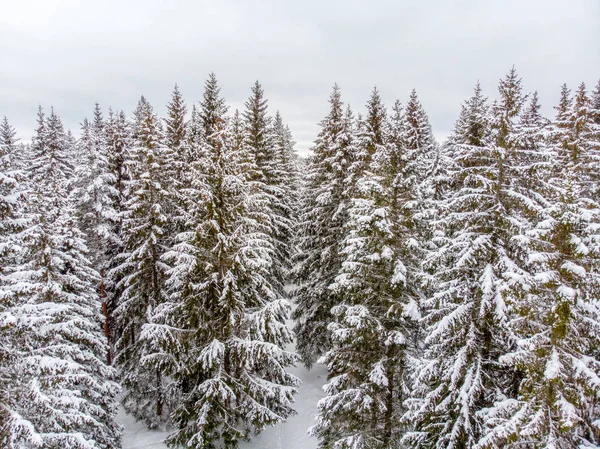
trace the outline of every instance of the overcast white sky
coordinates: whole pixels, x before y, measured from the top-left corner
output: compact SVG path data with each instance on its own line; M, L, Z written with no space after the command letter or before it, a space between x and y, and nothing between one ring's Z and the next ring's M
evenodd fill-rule
M446 136L452 128L462 100L469 96L478 78L488 96L496 96L496 83L514 63L523 80L526 91L538 89L546 114L552 114L563 81L573 89L583 80L591 90L600 76L600 0L473 0L439 1L380 0L358 1L299 0L295 1L205 0L66 1L3 0L0 15L0 116L6 115L25 140L33 133L37 106L54 107L69 128L76 132L83 117L90 116L94 102L131 112L143 93L162 115L176 81L189 104L200 99L207 74L214 70L222 86L222 92L232 106L241 108L253 82L259 78L269 99L271 112L278 108L293 131L300 152L305 153L318 131L317 123L327 111L327 98L334 81L340 85L344 99L361 111L375 84L388 104L397 98L405 102L412 88L416 88L438 138Z

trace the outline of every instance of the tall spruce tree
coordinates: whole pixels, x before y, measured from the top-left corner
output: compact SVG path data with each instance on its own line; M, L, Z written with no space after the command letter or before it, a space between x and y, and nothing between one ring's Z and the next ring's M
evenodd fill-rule
M295 236L296 232L299 208L300 192L300 176L298 166L298 156L295 150L295 143L290 128L285 124L279 111L277 111L273 120L272 128L275 159L278 170L278 182L280 190L279 196L283 205L282 212L290 221L290 226L282 237L285 244L284 260L282 260L285 268L284 275L285 282L291 282L290 274L292 267L292 263L295 252Z
M167 188L172 167L169 148L164 145L161 125L150 104L142 96L135 114L134 137L129 164L130 179L127 183L129 193L124 212L122 235L125 252L119 256L120 263L113 271L112 276L119 276L119 282L115 287L120 293L114 315L118 336L116 343L116 365L119 370L122 383L126 390L122 400L125 410L144 422L150 427L156 427L169 418L165 402L165 380L160 366L153 357L155 349L142 332L142 328L151 318L153 309L160 306L166 299L165 283L168 267L160 257L167 251L165 229L168 224L165 210L170 194Z
M405 411L403 403L409 390L409 367L413 362L420 297L418 244L411 221L410 184L402 184L410 173L403 143L400 139L403 118L401 106L397 102L388 126L383 107L375 92L369 104L364 129L372 132L363 139L375 149L356 183L349 213L348 232L341 252L344 260L332 289L342 297L344 302L334 308L335 321L328 326L332 332L333 348L323 358L329 369L329 382L325 387L327 395L319 404L317 423L311 431L321 439L321 447L370 448L398 447L401 436L407 427L400 421Z
M337 294L328 287L334 282L342 263L340 255L348 214L349 168L356 158L356 152L353 143L353 118L350 110L344 112L340 89L335 85L329 98L330 112L321 122L321 130L313 148L307 164L301 212L299 220L299 256L296 270L297 288L295 294L297 305L292 317L296 319L297 350L306 366L310 367L319 357L332 347L327 327L332 320L331 309L341 302Z
M28 170L28 179L32 180L23 214L23 228L19 233L20 255L4 270L0 295L10 306L0 311L0 327L7 338L11 353L9 370L10 386L7 396L9 417L2 429L5 447L12 449L27 447L93 449L120 448L120 428L115 420L119 387L112 380L115 372L103 362L108 344L101 331L100 303L94 288L98 278L88 259L84 237L77 227L74 209L69 200L70 180L74 150L60 119L53 110L47 121L40 108L38 115L38 128L32 144L32 160Z
M17 133L13 126L9 123L7 117L5 116L0 124L0 144L2 147L3 154L12 154L16 151L16 146L19 140L17 137Z
M128 165L130 157L129 151L131 145L130 126L123 110L113 112L110 108L105 126L106 136L106 146L109 178L106 178L113 190L113 194L111 208L114 213L110 220L110 224L106 246L106 253L107 267L105 276L108 311L108 321L110 350L114 352L114 343L118 336L118 332L113 315L122 289L117 287L122 276L114 270L120 263L119 256L125 252L123 241L122 226L127 196L127 183L130 179Z
M288 192L287 185L289 178L294 176L293 171L288 173L289 165L285 166L283 158L288 156L277 152L283 150L278 144L272 117L267 115L268 103L261 85L257 80L252 88L251 95L245 104L245 110L243 114L247 148L252 152L256 168L256 185L260 185L265 197L268 201L266 212L269 216L269 220L264 224L270 227L266 231L274 251L269 282L280 294L284 293L284 284L289 280L290 262L292 255L292 240L294 228L293 206L286 194Z
M497 365L497 360L512 348L511 334L506 329L508 307L518 301L520 292L528 287L529 277L523 266L526 259L515 240L520 231L519 215L511 213L515 202L510 180L506 175L512 164L510 136L523 103L521 84L514 69L499 84L500 97L491 114L478 85L473 96L465 105L452 139L455 164L451 171L452 183L456 189L443 202L443 234L441 248L431 256L431 264L435 269L435 293L423 303L427 311L425 322L427 328L425 360L416 377L415 388L417 399L412 401L413 413L406 416L416 424L416 430L405 437L405 442L412 447L451 448L470 448L475 446L483 435L480 412L501 395L509 393L514 386L514 373Z
M572 105L569 90L563 85L557 116L549 131L549 157L556 161L545 173L542 191L548 204L534 229L529 232L532 251L530 259L535 278L534 286L523 299L511 324L519 338L515 351L504 356L500 361L519 370L522 375L518 395L499 402L487 416L490 429L479 447L522 447L524 440L529 447L582 447L598 444L600 434L597 422L596 399L598 395L600 364L597 358L600 310L597 303L598 287L598 204L591 196L594 191L588 187L593 173L596 147L586 139L594 123L585 89L582 84Z
M16 133L5 116L0 127L0 288L9 282L6 269L15 263L15 259L21 250L17 236L23 227L21 210L24 193L22 185L24 179L17 169L13 156L14 144L16 140ZM11 341L9 324L0 319L0 444L7 448L12 435L10 424L11 418L9 394L12 380L10 372L14 363L13 358L18 355L14 346L16 342ZM0 297L0 316L4 316L14 304L10 294L5 294L3 288Z
M175 189L180 188L185 185L184 174L186 170L187 162L189 161L187 141L187 132L186 114L187 110L185 102L176 83L172 95L171 100L167 106L167 116L165 119L165 145L171 150L173 161L173 182L171 187Z
M600 125L600 79L591 95L591 108L594 120L597 125Z
M194 176L189 199L194 208L184 231L177 237L178 243L166 256L174 266L170 271L169 287L172 293L169 300L155 310L153 322L145 326L145 332L152 335L163 350L162 360L174 360L170 374L181 387L181 398L173 414L174 423L179 428L167 438L168 445L194 448L237 447L237 442L270 425L279 423L292 413L291 403L299 381L285 369L296 361L295 355L284 350L284 345L291 343L291 334L285 324L288 306L268 281L274 252L268 236L268 198L262 190L262 183L255 180L256 169L251 166L253 149L247 147L240 139L228 140L226 106L213 73L207 81L199 115L203 129L199 153L203 156L191 165Z
M110 244L113 239L113 231L119 212L114 208L119 193L115 186L116 182L114 174L110 172L108 156L108 142L105 124L100 107L95 104L93 123L84 120L82 127L82 134L78 144L78 164L75 170L76 181L73 195L76 202L80 228L85 230L86 240L90 253L90 259L100 275L98 289L104 317L104 331L106 338L110 340L109 317L109 299L107 291L107 272L109 268ZM111 355L110 350L107 354L107 363L111 365Z

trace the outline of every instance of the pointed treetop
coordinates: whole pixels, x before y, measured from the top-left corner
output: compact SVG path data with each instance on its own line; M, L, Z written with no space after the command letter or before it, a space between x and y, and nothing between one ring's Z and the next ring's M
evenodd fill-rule
M257 151L262 151L267 137L265 131L269 124L270 120L267 115L268 101L264 96L264 92L260 83L256 81L251 90L251 95L245 103L246 110L243 114L249 139L249 144Z
M97 129L101 129L104 125L104 121L102 111L99 105L99 103L95 103L94 111L93 116L94 114L94 121L93 119L94 127Z
M8 121L7 117L5 116L2 121L0 125L0 146L4 146L5 148L10 150L17 143L19 139L16 138L16 130L12 127Z
M462 104L460 116L455 125L455 128L451 140L459 144L463 144L475 146L484 146L486 138L489 132L489 125L487 97L484 97L479 81L474 86L473 95Z
M521 123L528 125L541 124L544 119L543 118L540 112L541 106L539 100L538 92L534 91L529 102L529 103L523 112L521 119Z
M205 89L201 106L200 117L204 134L207 138L224 127L223 123L227 108L224 98L220 97L220 88L215 73L211 72L205 84Z
M187 108L184 100L180 92L177 84L175 84L172 94L171 100L167 106L167 118L165 118L166 128L166 143L171 149L179 149L185 141L186 137L186 124L185 117L187 112Z
M505 78L500 80L498 87L498 90L500 94L500 108L503 112L503 116L509 119L516 117L520 112L523 105L526 99L522 92L522 81L519 77L514 66L513 66Z
M413 89L410 95L409 100L405 107L404 118L405 123L404 125L405 137L404 141L408 149L431 149L433 142L433 137L428 117L423 107L418 98L417 91Z
M559 104L555 109L557 110L557 120L563 119L568 113L570 109L571 105L571 92L568 88L566 83L561 86L561 90Z
M341 97L341 90L336 82L333 87L329 98L330 108L330 113L329 118L332 120L336 120L341 119L343 112L342 113L343 103Z
M373 139L373 143L379 145L384 143L384 130L386 119L386 111L379 93L376 87L374 87L367 105L367 111L366 122Z
M596 124L600 125L600 80L599 80L594 91L592 92L591 103L592 112L594 117L594 120Z
M580 110L580 109L585 107L589 107L590 101L587 92L586 86L583 81L578 88L575 97L575 102L574 106L576 110Z
M336 136L343 131L344 112L343 107L343 103L341 99L341 92L338 85L334 84L328 100L330 107L327 115L320 123L322 130L320 136L327 134L334 136Z

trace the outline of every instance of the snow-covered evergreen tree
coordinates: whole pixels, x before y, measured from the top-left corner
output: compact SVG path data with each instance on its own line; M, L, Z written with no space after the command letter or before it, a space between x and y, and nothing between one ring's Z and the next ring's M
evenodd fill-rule
M286 281L290 281L289 271L292 269L291 264L295 251L292 247L295 242L294 238L297 225L300 194L300 175L298 167L298 156L295 150L295 143L290 128L285 124L279 111L277 111L274 118L272 127L274 152L278 169L281 201L285 207L284 210L284 215L290 219L290 227L284 236L284 241L286 245L287 260L283 260L286 270L284 273Z
M594 122L598 125L600 125L600 79L591 95L591 108L594 119Z
M185 119L187 108L184 100L180 92L177 83L173 90L171 100L167 106L167 118L165 118L165 144L177 155L175 160L184 160L185 143L187 136L187 127ZM183 165L182 167L177 167L181 170L184 169Z
M394 106L390 132L390 144L402 148L397 151L399 159L398 165L400 172L395 181L397 185L395 187L405 224L412 239L412 256L417 260L423 260L427 252L437 249L434 243L434 232L438 227L435 222L441 212L439 203L448 187L447 169L450 164L449 160L444 160L433 135L427 114L418 98L417 92L413 88L402 114L398 111L398 104ZM420 280L413 280L423 287L431 281L420 268Z
M19 162L15 156L17 142L16 131L9 123L5 116L0 126L0 239L3 239L0 245L0 260L11 251L12 246L7 239L18 229L17 208L21 195L24 189L20 185L23 181L23 175L19 172L18 167ZM6 264L0 263L0 273L2 268Z
M92 124L86 118L82 125L82 132L78 147L79 158L75 174L76 178L73 196L76 203L80 228L85 230L87 246L90 251L90 258L100 276L98 288L103 313L105 317L104 326L105 337L109 338L109 299L107 291L107 271L109 267L110 244L113 239L113 231L118 219L118 212L114 207L119 195L116 185L116 179L114 174L110 172L108 156L108 142L105 124L100 107L96 103ZM111 364L111 352L107 353L107 363Z
M114 351L114 343L118 335L113 316L114 310L117 306L121 291L119 284L122 275L113 269L120 265L119 256L125 252L122 236L122 225L127 195L127 183L130 178L128 164L130 157L129 151L131 142L130 135L130 127L124 111L113 112L110 108L105 126L107 159L109 177L105 179L110 182L113 192L111 208L114 213L110 220L110 226L106 243L106 255L107 267L105 273L108 323L111 351Z
M521 291L527 288L529 277L523 268L525 256L520 250L518 238L522 224L512 210L515 200L510 180L504 175L512 162L509 139L522 105L521 83L513 69L499 85L500 98L491 115L478 85L473 97L465 104L452 139L455 164L451 171L452 183L456 189L443 202L443 234L436 237L441 248L431 256L429 262L435 269L435 293L423 304L428 311L424 321L427 326L426 353L415 383L416 398L411 401L412 412L406 416L416 424L416 430L405 437L406 443L413 447L450 448L470 448L475 446L483 434L479 412L514 387L514 375L498 365L498 358L510 351L512 341L506 327L509 304L517 302Z
M385 144L386 122L387 119L386 110L378 90L374 88L368 101L366 106L367 112L365 117L360 119L356 134L356 153L352 164L349 169L349 177L347 195L350 196L354 195L353 188L362 175L363 171L368 170L372 157L379 147Z
M532 250L530 262L536 278L533 287L518 305L516 315L510 324L519 338L516 350L499 359L503 364L514 367L521 373L518 395L499 402L485 414L490 431L478 446L491 448L508 447L539 447L570 448L600 443L596 405L600 384L600 362L597 358L600 332L600 312L597 299L600 285L598 276L599 206L590 195L594 191L587 188L595 161L595 149L586 138L594 122L583 84L578 91L572 108L568 89L563 85L557 117L550 131L550 156L555 162L543 180L545 198L549 205L535 228L529 232Z
M308 368L331 347L328 326L333 319L331 309L341 302L337 294L329 288L339 273L342 261L340 255L348 214L349 168L356 158L356 151L353 145L354 133L353 129L354 121L351 111L344 112L340 89L335 85L329 99L330 111L320 124L321 129L307 164L305 179L306 188L303 194L302 205L299 221L299 247L300 253L296 270L297 288L295 295L298 306L294 312L294 317L297 321L295 329L297 336L297 350Z
M179 227L182 219L181 216L184 212L182 208L182 200L181 195L185 195L185 190L189 184L187 168L190 159L188 155L189 151L187 143L187 126L185 118L187 109L184 101L177 85L175 85L171 100L167 106L167 116L165 119L165 145L170 149L172 158L172 171L171 175L172 179L169 183L169 187L172 192L170 204L167 211L172 223L169 229L169 234L174 234L179 231Z
M12 154L16 148L15 148L19 140L17 137L17 133L13 126L9 123L7 117L5 116L0 124L0 144L2 147L3 154Z
M403 403L409 390L409 365L413 364L411 352L414 353L420 297L420 266L418 237L413 227L410 184L402 181L414 174L407 170L406 149L398 138L402 121L401 106L397 103L389 126L387 126L381 102L371 98L364 126L365 132L372 131L362 139L373 147L373 153L366 157L371 161L363 170L356 183L349 213L348 232L341 252L344 258L340 272L331 288L341 296L344 302L334 308L334 322L329 326L332 333L333 347L323 358L329 369L329 382L325 387L327 395L319 404L317 423L311 431L321 439L321 448L385 448L398 447L405 425L400 421L405 411Z
M120 429L115 420L119 387L112 381L115 372L103 362L108 344L101 331L100 303L94 287L99 277L88 259L84 237L77 227L74 210L69 201L69 178L74 150L60 119L53 111L47 121L40 108L38 115L38 128L32 144L32 157L28 178L33 180L28 191L26 207L22 210L23 228L17 235L20 253L5 270L1 280L1 296L8 306L0 311L0 327L10 348L8 376L10 381L7 397L8 418L3 428L4 446L10 449L29 447L89 449L120 448Z
M165 244L165 229L169 223L164 211L170 195L167 189L171 167L170 150L164 145L161 125L150 104L142 97L138 105L134 127L135 137L130 151L129 170L131 178L127 183L129 194L124 210L122 236L125 252L119 256L120 265L113 269L112 276L120 276L116 287L120 294L114 314L118 337L116 341L116 361L125 391L123 406L138 419L145 421L148 426L154 427L168 419L168 411L165 407L163 377L161 367L155 363L153 343L142 334L142 326L151 319L153 309L160 306L166 299L165 283L168 267L161 258L168 248Z
M174 265L169 274L170 299L155 310L153 322L144 327L143 333L155 335L163 350L161 359L171 364L170 374L181 387L181 398L173 414L173 419L178 429L166 440L170 445L194 448L220 447L235 448L239 440L247 438L254 432L282 421L293 412L291 405L299 380L286 371L286 367L296 362L296 355L283 349L292 340L285 323L288 307L268 281L274 252L267 233L269 223L264 223L269 205L261 184L254 179L256 169L251 167L253 149L228 139L226 109L215 75L211 74L207 82L199 114L203 128L200 153L204 156L190 166L194 173L189 200L195 207L186 226L187 230L178 236L178 244L165 257Z
M23 177L16 168L15 162L13 158L14 146L16 139L16 132L5 117L0 127L0 287L7 283L7 268L15 263L15 259L21 250L16 235L21 231L24 224L20 211L24 192L22 187ZM14 343L9 336L9 326L0 322L0 445L8 448L8 442L12 436L11 428L7 425L10 421L10 397L9 393L12 381L10 373L12 369L13 359L17 354L14 347ZM13 298L2 289L0 295L0 315L7 313L14 304Z
M124 111L113 112L109 109L108 119L106 125L107 153L108 165L117 194L113 207L117 212L118 216L124 209L124 205L126 198L126 186L129 178L127 162L130 158L129 151L131 144L130 127ZM113 239L118 242L120 234L119 226L117 224Z
M245 104L245 110L243 115L247 148L252 152L256 168L256 177L255 181L261 188L268 202L266 212L269 217L265 225L270 228L265 230L269 238L274 251L268 280L281 296L284 291L284 284L289 280L290 262L293 256L292 241L295 224L293 206L288 195L288 183L295 175L293 166L289 164L284 165L287 154L280 153L289 150L280 144L272 118L267 115L268 103L261 85L257 80L252 89L251 95ZM280 134L285 132L284 128L279 130Z

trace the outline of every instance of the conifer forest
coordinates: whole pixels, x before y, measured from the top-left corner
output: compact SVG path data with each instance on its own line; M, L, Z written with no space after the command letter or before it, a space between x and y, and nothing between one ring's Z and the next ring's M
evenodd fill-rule
M554 105L553 116L543 116L538 93L526 91L515 67L500 75L496 91L484 92L478 82L463 102L450 137L437 140L416 91L398 92L401 100L385 105L377 89L364 92L365 106L351 110L337 84L321 102L328 107L308 157L299 157L286 118L271 107L259 81L250 87L244 107L234 111L222 94L216 74L208 75L202 97L186 100L176 84L163 118L142 95L134 112L92 103L79 129L67 130L57 109L40 105L32 138L21 138L11 124L9 109L0 124L0 449L120 449L123 430L118 414L126 414L148 428L166 431L166 446L176 449L235 449L295 415L301 381L290 369L323 365L328 375L308 433L321 449L600 449L600 86L566 86L542 101Z

